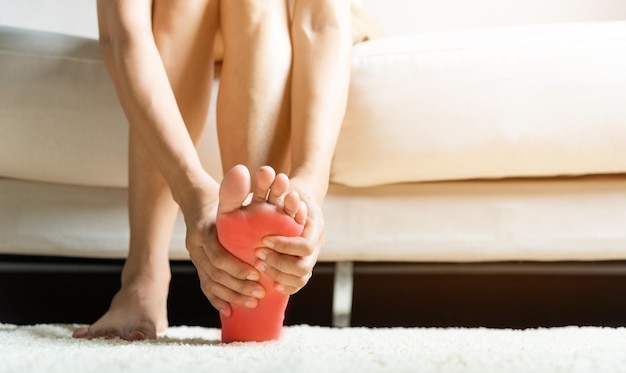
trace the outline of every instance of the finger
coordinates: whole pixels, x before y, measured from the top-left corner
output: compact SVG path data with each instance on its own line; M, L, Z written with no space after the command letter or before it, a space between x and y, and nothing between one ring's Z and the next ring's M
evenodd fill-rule
M232 291L249 297L262 298L265 296L265 289L257 282L261 277L257 270L248 264L241 261L225 250L213 256L212 261L207 257L202 257L198 260L201 266L200 270L207 274L206 281L211 282L215 282L227 288ZM228 272L229 268L233 273Z
M313 255L315 251L315 248L309 239L302 237L269 236L263 239L263 245L268 248L273 250L281 254L302 257L307 257Z
M224 316L228 317L232 314L232 310L228 302L218 297L214 294L210 292L205 292L204 289L208 287L211 280L206 273L202 272L197 272L200 280L200 286L202 291L214 308L218 310Z
M194 265L197 269L199 277L201 281L201 286L206 287L212 283L216 283L227 288L232 291L246 297L263 298L265 295L265 290L258 282L249 280L244 280L234 277L225 271L215 266L215 262L210 261L203 251L190 251L190 256ZM255 268L254 273L259 273ZM221 298L227 301L228 299Z
M284 273L273 268L269 266L265 266L261 268L263 268L265 273L271 278L275 281L275 289L280 292L289 295L294 294L304 287L308 282L312 275L311 271L307 272L304 276L296 276ZM262 262L258 264L262 267Z
M217 310L218 310L221 315L228 317L230 317L232 313L232 310L229 303L213 295L206 295L205 293L205 295L213 307Z
M262 263L286 274L302 277L308 274L312 269L315 262L309 259L309 257L302 257L280 254L268 249L261 249L256 252L257 259L258 257ZM254 264L259 264L259 262Z
M208 251L194 250L189 252L192 262L197 269L200 279L205 282L213 281L243 295L257 298L261 298L265 296L265 292L262 286L256 282L260 279L260 274L255 268L233 257L226 251L216 254L212 254ZM221 268L236 268L235 276ZM230 260L236 261L234 264L228 265ZM211 261L210 255L213 257Z
M217 247L212 250L206 249L204 250L212 266L224 272L237 279L242 280L257 281L260 279L260 275L256 269L233 255L219 244L216 244Z
M265 297L265 290L258 282L236 279L225 272L215 268L208 271L208 275L212 281L223 286L236 293L244 296L257 298L259 299Z
M212 304L215 300L219 304L219 300L223 301L231 305L237 305L249 308L255 308L258 304L258 299L252 297L248 297L234 291L214 281L206 281L201 283L201 288L203 292ZM221 312L221 308L217 307Z
M309 216L306 221L302 235L299 237L273 236L266 236L263 240L263 245L273 250L283 254L306 257L314 254L317 247L321 246L323 239L324 224L322 220Z

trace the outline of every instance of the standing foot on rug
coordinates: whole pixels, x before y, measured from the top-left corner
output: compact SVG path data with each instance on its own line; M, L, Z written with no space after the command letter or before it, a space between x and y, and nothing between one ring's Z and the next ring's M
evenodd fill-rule
M246 204L251 190L250 174L245 166L239 165L230 170L225 176L220 187L220 200L216 223L218 239L225 248L240 259L259 268L263 272L264 265L256 256L256 250L264 246L262 242L263 238L269 235L298 236L302 233L307 212L306 208L296 192L287 193L289 186L289 178L283 174L276 175L273 169L268 166L261 167L255 174L250 203ZM289 296L278 291L272 278L263 273L259 282L265 288L265 297L259 300L255 308L233 306L231 316L222 316L222 342L245 341L262 341L279 339Z
M121 288L112 300L109 310L98 320L89 327L81 327L74 331L73 337L86 339L101 338L119 338L131 341L157 338L157 333L163 332L168 328L167 313L167 297L169 288L170 272L168 267L155 275L145 274L138 275L141 271L131 271L132 263L127 262L124 268ZM124 272L131 274L125 278Z

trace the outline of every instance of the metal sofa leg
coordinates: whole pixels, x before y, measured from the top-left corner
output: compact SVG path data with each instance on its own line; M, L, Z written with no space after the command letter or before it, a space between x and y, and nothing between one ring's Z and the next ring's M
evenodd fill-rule
M349 327L350 323L352 306L353 286L353 262L336 262L335 269L332 313L333 311L333 327Z

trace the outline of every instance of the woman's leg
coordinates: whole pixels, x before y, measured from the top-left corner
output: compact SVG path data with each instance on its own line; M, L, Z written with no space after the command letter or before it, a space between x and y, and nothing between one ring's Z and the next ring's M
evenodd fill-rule
M321 207L328 185L330 163L345 108L349 70L350 40L350 17L348 1L322 0L264 0L222 1L220 14L224 45L224 56L217 115L223 167L225 172L240 163L255 171L259 165L269 164L281 172L287 173L293 182L288 189L301 195L291 193L272 200L272 187L269 191L267 202L281 205L284 199L293 198L302 206L300 195L304 198L306 223L302 237L279 236L267 247L274 250L258 250L257 268L278 282L273 290L292 295L305 285L309 278L323 240L324 226ZM239 186L244 189L252 190L261 203L265 203L267 188L260 187L258 182ZM229 188L235 188L233 180L245 180L245 178L229 178ZM241 196L230 203L236 206L243 203Z
M286 0L237 0L239 1L221 1L221 24L224 46L224 53L217 107L217 123L223 168L225 172L238 164L246 165L251 171L256 170L262 165L270 165L279 172L289 172L290 107L291 41L289 35L289 20Z
M169 261L169 247L172 231L178 208L166 183L148 152L139 134L131 127L129 139L129 195L130 247L128 257L123 269L121 289L112 301L110 309L103 317L90 327L76 330L75 337L117 336L126 339L156 338L156 333L167 329L167 314L166 307L170 276ZM219 3L215 0L208 0L195 2L163 0L155 2L153 9L153 26L154 38L183 118L193 141L197 143L202 133L207 117L210 92L213 79L213 42L219 19Z
M331 161L346 105L349 78L351 49L350 4L349 0L260 0L222 2L221 16L224 41L224 65L218 105L218 125L224 170L241 163L255 169L258 164L269 164L290 175L290 191L296 191L307 206L307 219L302 237L274 237L265 245L274 250L265 250L260 257L263 270L279 283L276 289L288 295L299 290L308 280L324 238L324 221L321 208L328 186Z
M350 61L352 45L350 6L350 0L289 0L294 2L291 30L291 36L293 45L292 106L292 148L292 173L299 178L293 181L320 204L324 199L328 186L331 162L346 108L350 73Z
M237 257L264 272L264 267L259 265L255 250L263 238L259 233L270 234L300 234L307 210L301 207L299 196L288 192L289 180L285 174L277 174L269 167L258 168L263 165L268 165L283 173L289 173L290 122L291 50L288 9L286 0L254 0L226 1L221 2L221 24L224 46L224 53L217 111L217 120L223 168L227 172L220 188L220 202L217 219L217 231L221 242ZM232 305L232 313L222 314L222 340L226 342L237 341L260 341L278 338L288 297L277 290L271 277L262 274L260 282L264 289L264 296L253 307ZM254 192L250 205L243 206L249 192ZM248 169L256 174L252 182Z

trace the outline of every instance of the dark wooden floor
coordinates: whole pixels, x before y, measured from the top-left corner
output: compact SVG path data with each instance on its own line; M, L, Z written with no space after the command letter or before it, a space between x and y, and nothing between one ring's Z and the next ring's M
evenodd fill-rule
M507 263L503 265L449 265L431 264L408 265L356 263L355 278L352 326L490 327L509 327L518 328L581 325L626 326L626 262L592 263L544 267L526 263ZM100 261L57 258L37 258L0 256L0 322L20 324L49 323L91 323L106 310L119 285L120 261ZM169 316L171 325L219 326L218 314L200 292L195 269L188 263L173 263L173 277L169 301ZM333 264L319 263L310 284L291 298L285 324L331 325Z

